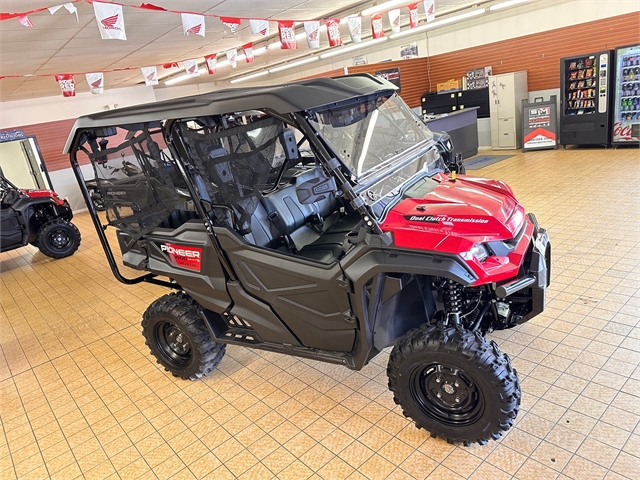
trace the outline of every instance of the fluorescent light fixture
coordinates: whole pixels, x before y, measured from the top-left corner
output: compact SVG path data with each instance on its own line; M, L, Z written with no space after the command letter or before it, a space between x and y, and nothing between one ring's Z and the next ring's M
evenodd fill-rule
M419 27L407 30L390 35L389 38L394 39L422 32L437 27L445 25L481 15L487 10L485 8L481 8L466 13L428 23Z
M185 74L178 77L173 78L164 82L168 86L176 84L184 81L190 78L194 78L186 74ZM208 72L207 71L206 69L201 68L200 70L199 68L199 74L202 75Z
M489 7L489 10L494 11L492 10L497 10L508 7L518 4L523 3L530 0L509 0L509 1L493 5Z
M267 46L268 49L272 49L281 48L282 43L278 41L273 43L272 43Z
M323 59L328 58L352 51L357 50L355 49L365 48L374 44L386 41L388 37L383 37L366 42L354 44L346 47L339 47L331 50L319 56Z
M375 6L366 9L361 12L361 15L366 16L378 12L391 9L398 6L403 6L403 7L407 5L407 0L394 0L385 2Z
M265 75L266 75L270 72L268 70L264 70L259 72L234 79L229 82L232 84L237 83L249 80Z
M266 52L267 48L266 46L262 46L262 47L257 48L253 50L253 52L254 56L262 54L265 52Z
M320 57L316 56L312 56L302 60L290 63L277 67L273 68L269 70L269 73L273 73L292 68L315 61L317 61Z

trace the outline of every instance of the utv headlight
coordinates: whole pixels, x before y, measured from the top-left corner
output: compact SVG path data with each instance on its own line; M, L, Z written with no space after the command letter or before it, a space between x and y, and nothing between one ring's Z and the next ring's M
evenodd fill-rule
M490 253L486 246L482 244L476 243L471 247L470 252L479 262L484 262L490 255Z

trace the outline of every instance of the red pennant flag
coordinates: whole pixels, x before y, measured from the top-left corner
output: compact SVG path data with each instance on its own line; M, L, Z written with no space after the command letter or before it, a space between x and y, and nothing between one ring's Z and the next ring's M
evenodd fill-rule
M58 82L62 92L63 97L74 97L76 93L75 90L75 80L74 75L64 74L59 75L55 75L55 78Z
M384 30L382 20L382 14L378 13L371 16L371 22L372 38L376 39L384 37Z
M205 60L207 68L209 74L215 74L216 72L217 59L217 55L215 54L205 55Z
M281 49L297 49L297 45L294 22L292 21L278 21L278 27L281 44Z
M330 47L333 47L342 45L341 33L340 30L340 20L332 19L328 19L330 20L326 20L327 33Z
M179 67L178 62L168 62L170 63L166 63L162 64L162 65L164 69L177 68Z
M410 22L410 28L414 28L418 26L419 21L418 14L418 3L413 3L415 4L408 5Z
M220 19L230 30L232 34L235 34L237 30L241 23L241 21L239 18L231 17L220 17Z
M24 15L20 15L19 17L19 23L26 27L32 27L34 26L26 14Z
M142 3L139 7L139 8L144 9L159 11L168 11L164 8L153 4L146 3Z
M254 61L253 47L253 43L249 43L242 46L245 55L245 59L246 63L250 63Z

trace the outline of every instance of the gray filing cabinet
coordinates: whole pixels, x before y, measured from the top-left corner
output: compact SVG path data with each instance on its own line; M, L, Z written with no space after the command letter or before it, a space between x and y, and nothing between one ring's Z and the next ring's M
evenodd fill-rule
M527 76L526 71L489 76L489 97L492 149L519 149L522 145L522 99L528 99Z

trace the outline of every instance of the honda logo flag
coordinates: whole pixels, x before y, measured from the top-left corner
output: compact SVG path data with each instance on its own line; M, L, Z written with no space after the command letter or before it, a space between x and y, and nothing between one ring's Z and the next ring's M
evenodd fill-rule
M183 63L186 73L189 77L192 77L199 76L199 70L197 62L197 60L193 59L189 59L191 60L185 60Z
M126 40L126 36L124 24L123 11L122 6L110 3L103 3L94 1L93 6L96 19L102 39L113 39Z
M241 23L241 21L239 18L227 17L220 17L220 19L223 23L225 25L230 28L230 33L235 34L237 30Z
M342 42L340 28L340 20L334 19L330 19L325 21L327 29L327 33L330 47L333 47L342 45Z
M308 21L304 23L304 27L307 39L308 47L312 49L319 48L319 21Z
M253 43L249 43L242 46L243 51L245 56L245 59L246 63L250 63L254 61L253 47Z
M237 51L235 48L226 51L226 56L227 60L231 66L232 68L236 68L237 64Z
M371 22L372 38L376 39L384 37L384 32L382 20L382 14L378 13L371 16Z
M255 20L253 19L249 21L251 29L252 34L260 34L264 36L269 36L269 20Z
M192 35L199 35L205 38L205 19L203 15L192 14L186 13L181 13L183 32L186 35L194 34Z
M74 75L64 74L59 75L55 75L55 78L58 82L62 92L63 97L74 97L76 93L75 90L75 82Z
M392 28L392 32L395 33L399 33L400 31L400 9L393 9L388 11L389 22L390 22Z
M102 72L97 73L89 73L85 74L86 80L90 88L92 94L103 94L103 81L104 77Z
M140 67L145 81L146 86L158 85L157 69L156 66L152 66L148 67Z
M427 22L432 22L435 18L435 0L424 0L424 4Z
M418 3L416 3L408 6L409 12L410 24L410 28L414 28L418 26L419 21L418 14Z
M294 22L292 21L278 21L278 27L281 45L281 49L297 49L297 45L296 38Z
M361 42L361 33L362 29L361 24L361 17L357 16L358 17L350 17L347 19L348 23L349 31L351 39L353 43L357 43Z
M212 55L207 55L204 57L205 59L207 70L209 74L215 74L216 72L217 60L217 55L215 54L210 54Z

